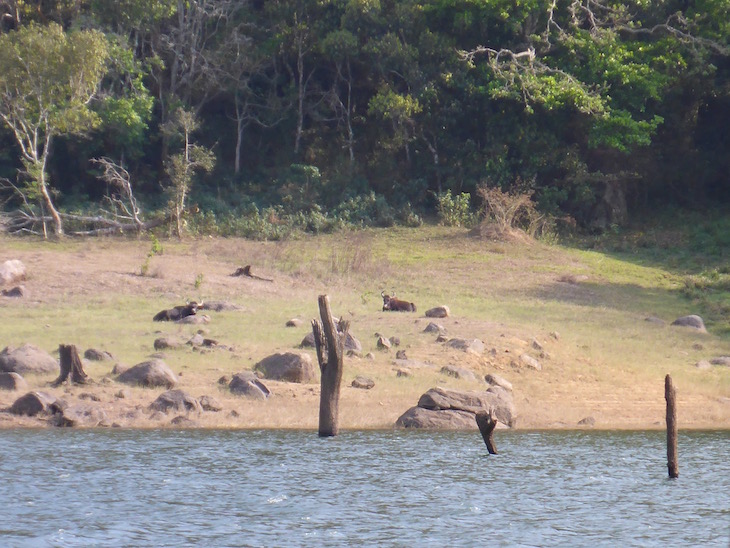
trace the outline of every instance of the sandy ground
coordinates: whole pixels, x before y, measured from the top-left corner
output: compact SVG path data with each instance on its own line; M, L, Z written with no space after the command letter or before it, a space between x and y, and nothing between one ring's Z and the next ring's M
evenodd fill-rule
M189 427L220 428L318 428L319 385L264 381L273 394L266 402L252 401L232 395L220 381L254 365L254 355L297 349L290 342L267 349L247 339L245 326L236 341L224 324L255 322L254 313L269 300L298 300L315 303L319 284L300 272L279 273L266 258L284 251L276 244L211 239L186 243L153 258L148 276L138 275L150 246L148 241L101 240L57 246L43 243L0 250L0 262L11 258L23 261L29 273L23 284L29 296L22 299L0 298L0 324L23 310L49 312L72 301L82 310L89 307L113 307L127 299L136 304L141 299L173 305L195 293L191 284L195 272L204 272L205 293L216 300L241 305L240 312L210 313L211 323L201 327L213 337L220 331L229 334L222 349L194 349L188 346L163 355L179 377L178 388L196 398L206 395L217 401L220 410L186 414L150 412L149 406L163 390L131 387L116 382L112 370L119 361L131 366L139 359L116 355L113 361L85 362L85 369L94 382L84 385L49 387L58 374L27 376L28 390L43 390L73 406L93 406L104 411L103 425L127 428ZM388 352L374 352L374 357L346 357L340 405L340 425L343 429L392 428L397 418L417 401L427 389L436 386L464 390L485 390L484 374L498 374L513 383L518 429L581 428L664 428L665 405L662 381L650 384L619 379L614 383L597 374L565 376L558 364L575 358L559 338L548 333L515 331L506 326L451 317L437 320L448 332L483 340L486 350L480 354L464 353L434 342L435 336L422 333L429 321L419 308L418 314L388 314L375 309L365 315L357 311L353 323L369 340L377 325L407 335L407 364L395 360L395 348ZM730 428L730 394L679 390L680 428ZM0 412L0 428L48 426L49 417L20 417ZM159 334L159 326L146 317L131 332L145 338L147 354L154 354L149 341ZM230 276L237 267L247 263L261 265L255 272L275 280L270 282ZM299 341L309 329L307 317L302 327L286 328L283 321L274 327L289 341ZM439 372L444 365L453 365L473 371L475 379L457 379ZM523 365L518 357L527 352L546 364L542 372ZM350 386L357 374L373 378L376 386L368 391ZM164 327L161 334L190 335L202 326ZM0 409L8 408L21 394L0 389ZM7 340L0 331L0 346L18 346L27 340ZM43 348L52 352L60 340L41 340ZM344 284L333 289L333 293L352 291ZM81 353L90 345L75 340ZM407 369L409 376L397 375ZM49 326L36 326L41 332Z

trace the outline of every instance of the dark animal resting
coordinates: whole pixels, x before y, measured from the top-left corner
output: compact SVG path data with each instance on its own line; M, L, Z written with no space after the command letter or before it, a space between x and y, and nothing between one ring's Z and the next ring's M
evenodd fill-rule
M191 302L185 305L177 306L171 309L163 310L158 313L154 316L153 321L178 321L188 316L195 315L197 312L198 308L202 307L202 303Z
M391 296L384 293L384 291L380 293L383 299L383 311L399 311L416 312L416 306L414 303L401 300L395 298L395 293Z

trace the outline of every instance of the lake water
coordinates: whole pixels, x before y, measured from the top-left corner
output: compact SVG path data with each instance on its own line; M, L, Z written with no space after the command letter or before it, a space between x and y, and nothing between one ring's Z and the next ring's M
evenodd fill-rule
M496 431L495 440L500 455L489 455L478 432L347 431L334 438L320 439L314 431L153 431L48 429L0 431L0 545L5 547L70 546L392 546L424 547L469 546L730 546L730 432L679 432L679 479L667 478L665 432L544 432Z

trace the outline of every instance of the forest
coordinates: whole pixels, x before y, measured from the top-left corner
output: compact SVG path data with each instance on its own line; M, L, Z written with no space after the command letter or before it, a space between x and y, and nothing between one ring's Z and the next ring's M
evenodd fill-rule
M531 222L557 230L606 231L662 210L720 211L730 203L730 3L726 0L36 0L0 0L0 231L54 236L169 228L171 234L198 233L277 239L294 229L318 232L349 226L417 226L428 218L468 226L495 195L529 203Z

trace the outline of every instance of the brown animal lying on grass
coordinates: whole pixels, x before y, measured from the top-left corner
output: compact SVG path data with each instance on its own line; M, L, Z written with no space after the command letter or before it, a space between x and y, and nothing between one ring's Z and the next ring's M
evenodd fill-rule
M203 302L199 304L193 301L185 305L177 306L171 309L163 310L159 312L154 316L153 321L178 321L188 316L195 315L198 309L203 306Z
M395 293L391 296L384 293L384 291L380 293L384 302L382 311L401 311L416 312L416 306L414 303L401 300L395 298Z

